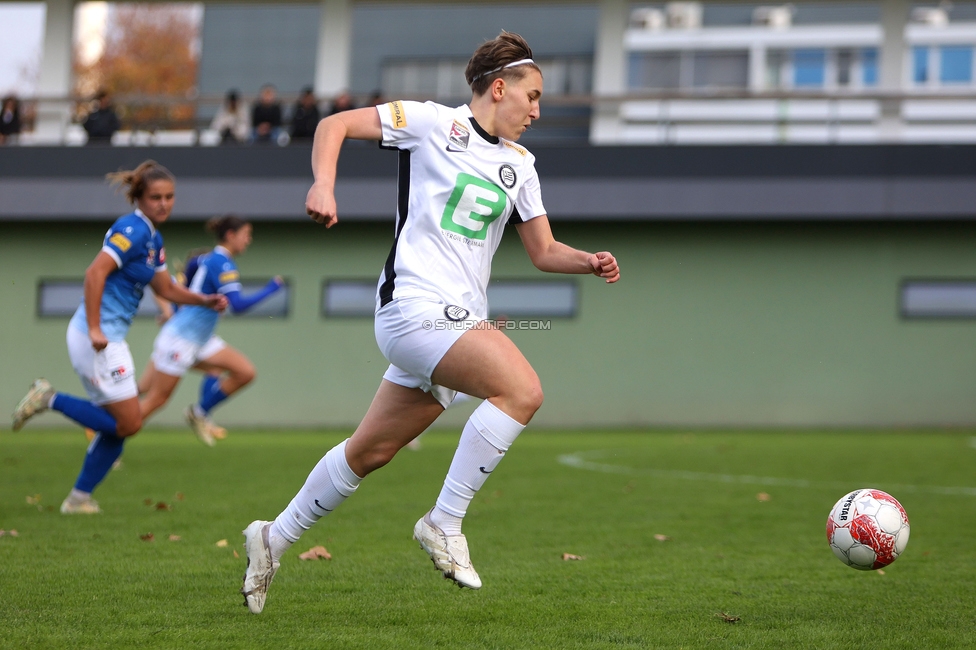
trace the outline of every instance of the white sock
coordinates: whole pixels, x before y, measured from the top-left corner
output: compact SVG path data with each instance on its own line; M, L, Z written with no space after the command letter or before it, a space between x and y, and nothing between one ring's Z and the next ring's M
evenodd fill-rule
M72 488L68 495L67 500L74 505L77 505L89 501L91 498L91 493L81 491L75 488Z
M486 400L471 415L462 432L457 450L430 519L448 535L461 535L461 523L470 502L520 433L525 427Z
M345 450L347 439L329 451L315 466L300 491L274 521L269 531L269 539L273 559L278 560L293 543L318 520L333 510L355 492L362 479L351 470L345 456Z

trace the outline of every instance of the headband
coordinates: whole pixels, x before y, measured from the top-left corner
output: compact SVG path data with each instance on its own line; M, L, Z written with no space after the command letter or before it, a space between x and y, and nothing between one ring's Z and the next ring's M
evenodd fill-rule
M480 74L472 79L472 83L483 77L490 75L505 69L528 64L536 64L530 57L525 59L521 59L489 71Z

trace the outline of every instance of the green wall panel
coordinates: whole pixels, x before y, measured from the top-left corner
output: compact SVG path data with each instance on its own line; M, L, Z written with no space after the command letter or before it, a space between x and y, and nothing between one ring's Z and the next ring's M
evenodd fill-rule
M976 277L976 225L960 223L555 224L556 236L572 246L615 252L623 269L620 283L608 286L595 277L580 277L580 313L576 319L553 319L550 330L509 332L542 378L546 401L536 419L538 426L892 426L976 425L976 321L903 321L898 314L898 283L907 277ZM224 320L218 333L256 362L258 381L217 410L214 419L231 427L352 426L362 417L387 365L375 346L371 319L326 319L320 316L321 286L329 278L377 278L390 248L393 226L343 223L328 231L313 224L257 224L252 249L238 260L244 278L284 274L292 284L291 314L285 319ZM67 320L36 317L37 282L43 277L80 277L98 249L106 224L0 224L0 368L0 406L11 411L33 377L45 376L67 392L82 393L63 344ZM531 266L513 228L496 254L493 278L546 278ZM173 223L163 228L170 259L209 241L200 224ZM182 409L194 399L199 377L192 373L152 425L179 425ZM139 368L147 361L157 326L144 318L135 324L128 339ZM458 427L474 405L470 403L448 410L438 425ZM40 416L32 427L61 425L59 414Z

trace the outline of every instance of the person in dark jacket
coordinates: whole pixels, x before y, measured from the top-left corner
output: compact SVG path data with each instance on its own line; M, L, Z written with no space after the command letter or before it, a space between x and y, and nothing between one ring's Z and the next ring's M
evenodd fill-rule
M6 143L19 134L22 128L19 101L14 95L9 95L4 97L0 103L0 144Z
M257 143L277 142L283 122L281 105L277 97L277 91L274 85L267 84L261 87L259 99L252 108L251 122L253 129L253 140Z
M88 144L105 144L110 142L113 135L119 130L121 124L112 104L111 95L104 89L97 91L94 99L97 103L97 108L88 114L83 126L88 135Z
M310 139L314 137L316 128L320 119L320 115L312 86L305 86L293 110L291 129L291 140L302 139Z

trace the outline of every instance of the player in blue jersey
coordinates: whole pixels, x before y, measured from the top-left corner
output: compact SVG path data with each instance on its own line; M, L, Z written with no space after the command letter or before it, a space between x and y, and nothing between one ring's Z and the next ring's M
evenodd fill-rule
M140 430L143 420L138 397L133 359L125 338L147 285L159 295L172 302L221 310L226 307L226 299L218 294L203 295L191 291L172 281L166 269L163 239L156 228L170 218L175 198L175 177L164 167L148 159L134 170L117 172L106 176L112 183L127 187L127 198L137 209L118 219L106 233L101 249L85 273L84 298L67 327L67 342L70 360L88 395L87 400L56 391L46 379L37 379L13 414L13 430L19 430L30 417L50 408L98 433L87 450L83 466L74 487L60 507L63 514L100 512L99 506L91 497L92 491L104 478L122 452L124 440Z
M201 385L200 402L186 408L185 417L196 435L207 445L214 445L214 425L209 418L210 410L252 381L256 373L253 365L247 357L214 334L219 318L218 312L207 307L189 306L178 309L166 322L156 337L153 353L142 383L147 392L142 402L142 415L146 418L166 403L187 369L196 368L207 373ZM216 237L218 244L213 250L188 261L185 273L190 291L204 294L217 293L224 296L235 313L244 312L280 289L284 281L278 276L269 281L262 289L248 296L242 295L239 274L234 258L246 251L252 240L252 225L238 216L226 215L209 220L207 227Z

